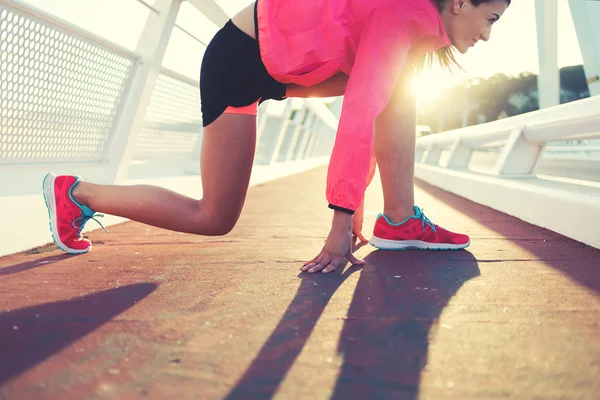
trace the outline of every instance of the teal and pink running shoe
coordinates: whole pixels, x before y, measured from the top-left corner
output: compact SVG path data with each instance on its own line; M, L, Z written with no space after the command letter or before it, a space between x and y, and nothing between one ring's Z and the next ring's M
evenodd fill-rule
M92 243L81 235L84 226L88 220L93 219L106 231L105 227L94 217L102 217L102 214L95 214L95 212L86 206L82 205L75 200L72 195L73 188L80 182L81 178L77 176L67 175L58 176L52 173L50 173L45 176L43 183L44 198L49 212L50 226L54 242L64 251L71 254L80 254L89 252L92 247Z
M422 249L435 250L456 250L463 249L469 246L470 242L469 236L462 234L454 233L432 223L423 213L419 207L414 206L415 215L407 218L403 221L399 223L393 223L383 214L378 215L374 229L374 235L368 242L379 249L388 250Z

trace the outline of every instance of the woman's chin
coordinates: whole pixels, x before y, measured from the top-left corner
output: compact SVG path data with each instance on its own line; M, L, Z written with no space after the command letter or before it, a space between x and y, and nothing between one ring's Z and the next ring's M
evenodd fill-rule
M451 43L455 50L462 54L466 54L469 49L470 46L467 45L462 43L455 43L455 41L451 39Z
M471 46L467 46L463 45L461 46L456 46L457 50L462 54L466 54L468 51L470 47Z

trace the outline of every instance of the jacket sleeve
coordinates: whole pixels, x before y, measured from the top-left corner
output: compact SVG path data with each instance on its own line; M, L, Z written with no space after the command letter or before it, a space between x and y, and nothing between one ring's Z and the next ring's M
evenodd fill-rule
M406 30L394 14L384 8L373 11L367 19L358 46L354 63L346 89L338 130L328 169L326 196L330 208L352 213L357 209L362 202L367 184L371 161L375 119L382 113L389 101L405 66L410 47L410 40Z

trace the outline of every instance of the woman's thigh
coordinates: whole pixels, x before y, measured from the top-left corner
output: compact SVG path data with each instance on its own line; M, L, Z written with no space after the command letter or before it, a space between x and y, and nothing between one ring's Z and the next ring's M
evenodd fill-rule
M240 214L245 200L254 159L256 139L256 117L251 115L231 114L222 114L212 123L204 128L203 139L200 159L204 207L208 207L214 214L232 218L232 222L236 221Z

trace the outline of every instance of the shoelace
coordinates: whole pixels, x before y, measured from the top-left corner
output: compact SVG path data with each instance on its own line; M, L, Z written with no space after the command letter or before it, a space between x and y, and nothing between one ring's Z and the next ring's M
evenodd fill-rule
M73 221L72 225L74 228L78 229L78 235L80 235L86 223L91 219L98 223L105 232L109 233L109 231L105 228L101 222L96 219L97 218L101 218L105 216L102 214L92 214L94 215L87 216L83 215L83 216L78 218ZM76 225L77 222L81 222L79 226Z
M424 232L425 228L425 224L427 224L432 228L433 232L437 232L437 230L434 224L426 217L424 213L423 214L424 210L423 208L422 210L417 208L417 212L415 216L415 218L420 219L422 223L422 229Z

